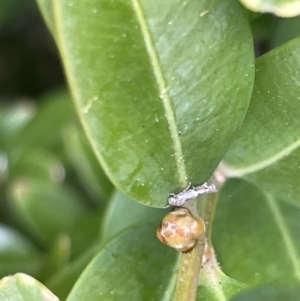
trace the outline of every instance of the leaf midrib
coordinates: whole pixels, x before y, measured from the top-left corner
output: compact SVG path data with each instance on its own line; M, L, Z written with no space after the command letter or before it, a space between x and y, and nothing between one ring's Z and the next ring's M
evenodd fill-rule
M266 195L266 199L267 203L269 206L275 220L285 246L287 251L287 255L290 259L292 263L292 265L294 269L294 274L297 280L300 282L300 259L297 254L296 248L287 226L276 201L271 195L267 194Z
M178 132L175 115L172 105L171 99L168 90L163 74L160 62L153 41L151 33L146 20L144 16L143 10L139 0L131 0L131 4L141 29L142 34L147 52L151 63L156 81L158 86L159 92L159 96L162 100L163 106L166 113L165 115L167 119L174 150L174 157L178 174L179 182L182 188L187 186L187 177L182 148L181 143L179 139Z
M277 162L285 158L300 147L300 139L299 139L294 142L277 153L272 156L265 159L257 163L241 168L235 168L234 166L230 166L230 164L227 165L226 161L221 163L220 167L224 174L228 177L241 177L248 174L252 173L257 172L268 167Z

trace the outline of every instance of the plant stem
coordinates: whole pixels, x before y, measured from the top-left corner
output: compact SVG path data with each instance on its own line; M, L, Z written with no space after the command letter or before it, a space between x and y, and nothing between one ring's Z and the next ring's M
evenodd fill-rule
M198 242L196 246L188 253L182 253L177 280L173 297L173 301L196 301L199 276L202 266L202 262L206 245L211 246L211 240L212 224L219 193L214 193L201 196L201 199L196 202L198 203L192 202L185 206L191 211L193 215L197 217L199 216L203 218L206 226L206 230L204 235ZM216 170L210 181L216 185L220 190L226 179L220 171L221 170ZM200 204L200 206L196 205Z
M205 245L205 241L204 236L198 243L190 252L186 253L182 253L180 261L180 265L176 283L175 290L173 297L173 301L189 301L196 300L197 291L199 274L200 274L201 267L204 250Z
M206 228L206 232L205 234L208 244L211 245L211 241L212 227L213 219L216 207L219 194L220 193L216 193L212 194L206 195L204 201L203 199L204 207L203 214L203 218L205 222Z

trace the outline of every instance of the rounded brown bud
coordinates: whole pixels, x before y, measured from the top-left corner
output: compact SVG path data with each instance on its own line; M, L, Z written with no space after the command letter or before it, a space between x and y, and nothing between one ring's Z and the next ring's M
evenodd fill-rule
M178 207L173 211L169 213L164 217L159 226L157 230L157 236L160 241L177 250L177 251L186 252L190 251L197 243L199 239L204 233L205 229L205 225L202 219L194 217L190 211L186 208L182 207Z

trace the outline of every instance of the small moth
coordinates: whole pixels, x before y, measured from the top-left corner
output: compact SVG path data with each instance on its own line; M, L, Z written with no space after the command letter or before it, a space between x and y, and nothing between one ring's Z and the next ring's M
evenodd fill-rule
M209 193L213 193L217 192L217 188L214 184L205 182L206 183L201 184L197 186L194 186L190 188L190 184L185 190L177 194L170 194L168 200L169 205L174 206L181 206L187 202L188 201L196 198L200 196L201 195Z

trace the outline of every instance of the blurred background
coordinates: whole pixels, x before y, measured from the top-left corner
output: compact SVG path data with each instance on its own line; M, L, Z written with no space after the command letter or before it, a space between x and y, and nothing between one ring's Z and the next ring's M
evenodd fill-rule
M56 47L44 23L34 0L2 0L0 3L0 93L1 101L8 100L19 97L27 97L37 99L46 92L64 85L64 78Z
M1 186L0 217L9 223L11 222L8 212L7 199L7 190L10 182L13 166L14 157L13 152L20 147L17 142L26 125L33 119L38 110L38 103L43 102L43 97L47 92L64 88L64 78L56 47L51 36L44 24L35 1L31 0L5 0L0 2L0 184ZM35 144L29 139L24 144Z

